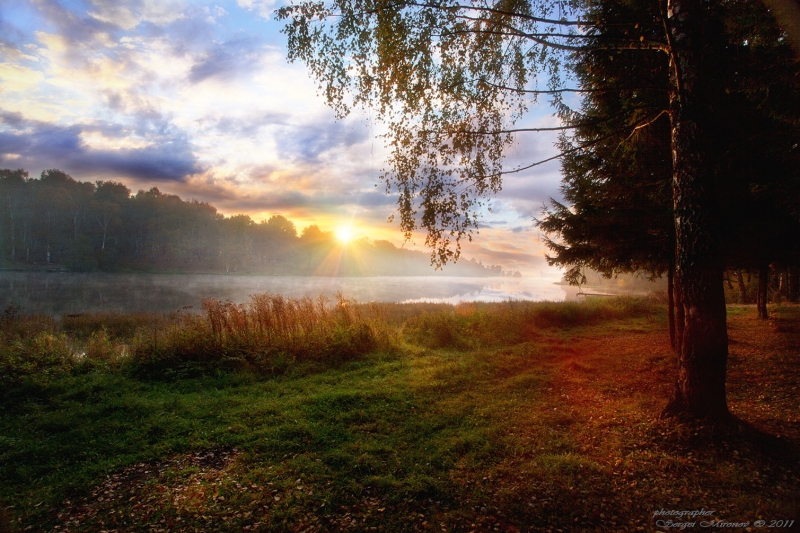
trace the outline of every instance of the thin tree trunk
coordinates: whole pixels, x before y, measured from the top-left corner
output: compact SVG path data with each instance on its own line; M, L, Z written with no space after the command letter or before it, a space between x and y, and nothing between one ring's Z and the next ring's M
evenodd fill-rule
M758 317L764 320L769 319L767 308L769 273L769 264L764 264L759 268L758 290L757 301Z
M800 273L800 269L796 267L790 267L788 272L789 276L789 291L788 298L790 302L797 303L800 298L800 281L799 277Z
M674 290L675 290L674 283L674 265L671 260L668 272L668 315L670 338L670 344L672 349L675 350L676 348L675 299Z
M743 275L741 269L736 271L738 289L739 291L739 304L747 304L747 289L746 285L744 281Z
M11 222L10 228L11 244L11 258L12 262L16 262L16 219L13 206L10 197L8 201L9 207L9 214Z
M708 137L702 129L707 113L708 94L701 94L707 85L702 77L714 75L707 71L708 63L714 61L713 39L716 32L710 8L701 0L668 0L668 10L671 51L670 64L670 110L673 163L673 192L676 238L676 268L684 310L682 339L678 359L678 378L672 397L664 412L669 416L685 416L696 419L727 420L729 416L725 388L728 349L722 263L713 231L713 165L706 145Z
M789 290L788 283L788 276L789 272L786 268L778 272L779 277L778 288L778 293L780 296L780 301L783 299L788 297Z
M73 232L74 240L77 244L78 228L78 219L80 211L81 210L76 210L73 216Z
M682 349L685 319L685 310L681 287L680 278L676 270L674 282L675 286L674 290L676 311L675 324L676 346L676 353L680 354Z

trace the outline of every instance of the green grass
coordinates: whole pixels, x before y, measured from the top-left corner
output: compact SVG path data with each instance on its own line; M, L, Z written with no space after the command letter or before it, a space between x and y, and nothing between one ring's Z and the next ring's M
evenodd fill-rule
M656 418L659 401L666 400L670 354L664 346L664 311L645 300L620 300L581 304L475 304L437 308L407 306L360 312L372 329L393 335L393 341L341 358L326 352L295 357L276 373L255 365L229 366L222 356L193 374L140 372L133 357L112 351L148 336L141 326L120 334L112 327L74 337L54 323L40 331L82 351L90 340L113 347L110 355L98 347L79 360L67 354L60 366L45 357L46 345L7 337L3 349L22 341L31 360L46 359L45 372L24 370L4 383L0 415L0 494L9 529L49 530L67 524L71 530L163 528L167 530L365 530L374 527L389 531L526 529L621 530L651 527L652 508L718 508L721 518L734 520L761 513L775 520L797 510L797 453L754 450L763 439L739 436L720 442L718 436L699 437L693 428L667 426ZM180 341L180 324L202 332L201 318L169 323ZM781 421L798 413L777 413ZM754 485L753 471L763 472Z

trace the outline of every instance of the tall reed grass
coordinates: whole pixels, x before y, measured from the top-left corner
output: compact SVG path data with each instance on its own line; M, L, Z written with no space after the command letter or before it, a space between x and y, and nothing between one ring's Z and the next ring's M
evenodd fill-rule
M174 320L168 327L139 334L131 346L131 363L145 373L203 370L213 367L228 369L246 369L268 374L281 373L291 365L300 362L332 364L354 359L372 351L390 349L397 345L398 332L387 324L382 306L375 304L358 304L339 295L333 303L324 297L295 299L271 294L253 295L247 305L213 299L203 299L203 315L185 315Z
M72 366L72 354L65 336L57 331L57 324L51 317L40 315L25 315L22 308L13 301L0 315L0 384L5 385L17 382L25 376L37 374L44 376L55 373L59 373Z
M479 347L522 342L538 329L547 328L558 328L563 329L596 324L617 319L651 316L655 303L651 299L632 297L617 297L589 300L582 302L544 302L510 301L499 303L468 302L412 316L406 321L405 332L411 341L429 348L470 349Z
M204 298L201 314L187 313L88 314L65 316L59 321L43 316L26 316L13 306L0 315L0 381L10 383L31 375L41 376L102 366L131 372L142 377L178 377L218 371L245 370L264 375L280 374L299 365L323 367L355 359L371 352L396 350L404 341L427 348L460 350L525 341L536 329L584 326L614 319L650 315L654 301L640 298L612 298L576 303L525 302L442 304L360 304L339 294L333 301L323 297L288 298L272 294L258 294L243 304Z

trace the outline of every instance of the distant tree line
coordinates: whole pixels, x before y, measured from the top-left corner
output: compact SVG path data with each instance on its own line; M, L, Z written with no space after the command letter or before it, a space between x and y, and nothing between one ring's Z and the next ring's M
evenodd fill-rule
M245 214L224 217L209 203L192 200L185 201L176 195L163 193L156 188L134 194L124 184L113 181L82 182L57 169L45 170L37 180L22 169L0 169L0 266L7 268L60 268L76 271L115 271L249 273L284 275L428 275L433 273L427 253L398 248L388 241L362 240L342 246L331 233L322 231L315 225L307 227L299 235L294 224L280 214L258 223ZM497 276L506 274L499 265L488 266L472 260L449 266L444 274L460 276Z

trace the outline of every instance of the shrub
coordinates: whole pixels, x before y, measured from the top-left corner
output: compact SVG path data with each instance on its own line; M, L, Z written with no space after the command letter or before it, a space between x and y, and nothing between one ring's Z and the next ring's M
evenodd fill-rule
M32 337L3 342L0 346L0 371L4 385L14 384L24 377L32 375L44 377L70 370L74 366L75 358L66 336L62 334L40 331Z

